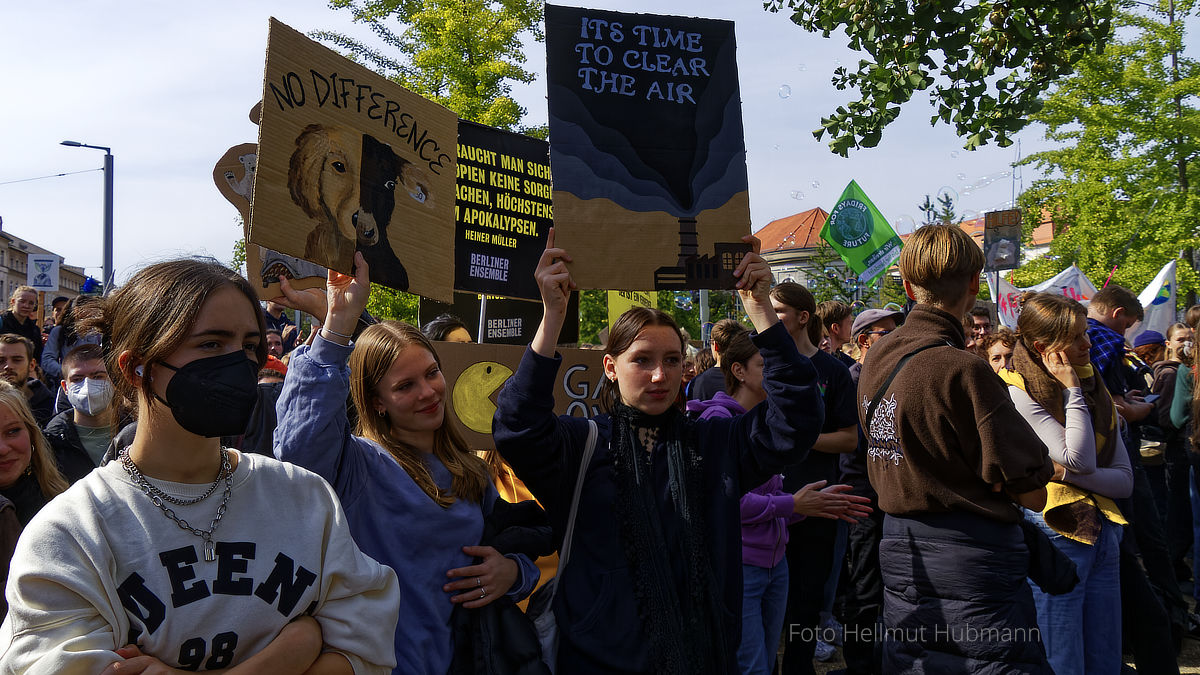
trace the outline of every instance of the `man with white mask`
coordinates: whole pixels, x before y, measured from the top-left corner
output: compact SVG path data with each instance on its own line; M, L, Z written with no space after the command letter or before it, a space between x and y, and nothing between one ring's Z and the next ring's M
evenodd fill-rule
M113 421L118 407L113 403L114 389L109 379L100 346L85 343L70 351L62 360L64 378L60 386L71 407L55 416L46 426L45 433L61 461L88 462L92 468L100 464L115 431Z

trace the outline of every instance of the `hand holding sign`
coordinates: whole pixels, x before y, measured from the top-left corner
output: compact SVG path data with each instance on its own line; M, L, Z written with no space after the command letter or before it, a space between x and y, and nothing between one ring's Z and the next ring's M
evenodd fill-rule
M327 295L328 307L323 335L328 339L332 336L349 341L345 336L352 335L359 318L366 307L370 291L369 268L361 252L355 252L355 276L350 276L330 269L327 282Z
M531 346L534 351L542 356L553 357L558 337L564 320L571 291L577 288L565 263L573 261L565 250L554 247L555 229L550 227L546 247L539 260L534 274L543 302L543 317Z
M746 235L741 240L751 245L751 251L745 254L733 273L738 280L736 286L748 316L757 331L761 333L779 320L771 303L770 290L773 279L770 267L760 255L761 241L753 235Z
M326 317L328 307L326 290L321 288L294 289L288 277L280 277L278 284L282 295L274 297L270 301L292 309L301 311L319 319Z

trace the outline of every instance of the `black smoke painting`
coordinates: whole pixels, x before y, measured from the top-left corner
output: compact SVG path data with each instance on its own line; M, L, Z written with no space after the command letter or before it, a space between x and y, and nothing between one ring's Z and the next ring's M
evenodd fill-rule
M589 255L572 266L573 277L581 287L630 290L704 288L727 288L733 285L732 271L748 247L739 240L749 232L748 187L733 22L661 15L631 14L548 5L546 9L550 132L557 242L568 250L587 250Z

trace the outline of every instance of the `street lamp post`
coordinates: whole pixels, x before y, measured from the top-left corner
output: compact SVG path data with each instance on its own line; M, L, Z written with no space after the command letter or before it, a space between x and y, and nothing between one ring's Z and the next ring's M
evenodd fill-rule
M105 190L104 195L103 265L103 293L107 296L113 285L114 276L113 261L113 194L114 190L113 167L113 156L109 147L84 144L76 141L62 141L61 145L72 147L78 147L102 150L105 152L104 163Z

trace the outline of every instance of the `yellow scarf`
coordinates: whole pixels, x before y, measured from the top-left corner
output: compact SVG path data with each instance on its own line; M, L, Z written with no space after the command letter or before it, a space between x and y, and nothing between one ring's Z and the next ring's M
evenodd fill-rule
M1094 545L1099 535L1099 515L1118 525L1129 525L1114 501L1108 497L1094 493L1064 482L1054 481L1047 484L1047 499L1046 506L1042 513L1047 525L1063 536L1087 545ZM1014 371L1000 370L1000 377L1006 383L1027 392L1025 377ZM1120 433L1116 428L1104 431L1094 429L1097 448L1104 447L1108 433ZM1093 365L1075 366L1076 371L1081 379L1095 376Z

